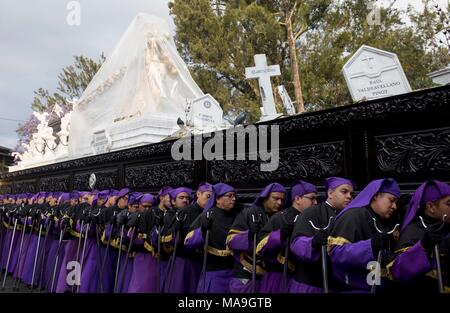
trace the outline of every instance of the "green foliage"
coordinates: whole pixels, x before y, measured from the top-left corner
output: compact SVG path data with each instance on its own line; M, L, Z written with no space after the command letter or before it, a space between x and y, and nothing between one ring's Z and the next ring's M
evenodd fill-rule
M368 25L367 18L371 10L366 0L321 0L313 1L301 0L295 15L294 31L305 30L296 43L306 110L321 109L351 103L352 101L342 74L342 67L351 55L363 44L393 52L397 54L413 89L429 88L433 84L426 74L449 63L448 52L445 46L436 44L435 36L443 27L442 19L431 9L418 13L410 7L404 13L392 7L382 7L380 25ZM269 64L280 64L282 76L273 79L273 86L284 84L293 99L291 71L287 42L286 30L282 24L284 15L291 9L296 1L292 0L228 1L220 1L226 6L224 12L220 14L211 8L210 0L175 0L168 4L176 26L176 41L178 48L188 65L195 80L204 91L210 93L222 104L225 111L233 109L251 111L251 120L255 121L259 116L259 95L256 80L245 80L245 68L253 65L253 55L257 53L266 53ZM432 1L425 0L425 4L430 8Z
M80 98L85 89L105 60L104 54L102 54L97 62L85 56L74 56L75 60L73 64L63 68L61 73L58 76L58 81L57 92L50 94L48 90L40 88L34 92L35 96L32 104L32 108L34 111L43 112L51 108L57 103L62 106L67 105L66 99Z

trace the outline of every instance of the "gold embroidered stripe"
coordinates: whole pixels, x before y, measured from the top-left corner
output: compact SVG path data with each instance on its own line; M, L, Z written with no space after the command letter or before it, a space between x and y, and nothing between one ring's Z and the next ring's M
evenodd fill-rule
M184 239L184 244L187 244L187 242L192 236L193 238L194 232L196 230L193 230L189 232L186 236L185 241Z
M171 242L173 238L172 234L168 234L170 235L162 236L161 238L161 242L166 243L167 243Z
M327 252L329 255L331 247L331 246L336 245L340 246L351 243L350 241L343 237L333 237L329 236L328 238L327 247Z
M259 253L264 247L267 243L269 238L269 235L265 236L258 244L256 249L256 253L259 254Z
M210 254L222 257L231 256L231 250L226 249L224 250L220 250L216 248L209 246L208 246L207 250Z
M284 265L285 261L285 257L283 255L279 254L278 253L277 260L277 261L283 265ZM294 271L295 269L295 267L293 263L288 260L288 266L289 270Z
M249 261L245 260L246 256L245 252L244 252L240 254L240 262L244 267L244 269L251 273L252 273L252 267L253 267L251 258L249 256ZM265 274L265 271L260 265L256 265L256 273L257 275L261 275Z

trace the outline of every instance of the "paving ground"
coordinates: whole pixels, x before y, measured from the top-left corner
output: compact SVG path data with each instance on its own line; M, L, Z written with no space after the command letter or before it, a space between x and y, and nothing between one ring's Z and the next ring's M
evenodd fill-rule
M37 293L42 293L46 291L39 291L38 289L34 288L33 290L28 286L24 284L20 283L19 282L19 286L18 290L13 290L13 288L16 284L16 281L9 274L7 277L4 290L2 287L4 277L4 273L1 273L0 288L0 293L32 293L30 292Z

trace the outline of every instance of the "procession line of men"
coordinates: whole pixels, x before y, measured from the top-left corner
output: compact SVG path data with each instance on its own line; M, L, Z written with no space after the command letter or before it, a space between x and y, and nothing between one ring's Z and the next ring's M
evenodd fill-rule
M134 192L129 189L63 193L40 192L36 194L0 195L0 283L2 288L17 288L20 283L49 292L98 293L193 293L280 293L377 292L403 291L450 292L450 185L436 180L426 181L415 191L404 216L400 217L397 202L402 194L395 179L388 178L371 181L354 199L355 184L347 178L331 177L325 180L325 201L318 203L318 191L313 184L300 180L294 182L289 191L279 183L272 183L265 187L250 206L242 207L236 202L237 190L230 185L201 183L195 192L185 187L173 188L166 186L156 195ZM7 275L13 278L13 286L7 286Z

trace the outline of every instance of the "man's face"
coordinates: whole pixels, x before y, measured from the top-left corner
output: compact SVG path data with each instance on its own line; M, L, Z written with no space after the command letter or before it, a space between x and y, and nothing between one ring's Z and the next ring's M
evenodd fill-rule
M48 203L49 203L50 206L55 206L56 204L56 199L52 197L51 197Z
M233 192L229 192L222 195L222 196L216 199L216 205L217 207L226 211L230 211L231 210L235 207L236 199L236 194Z
M431 203L427 203L427 206L431 207L432 217L437 220L442 221L443 220L445 215L447 215L446 219L444 220L448 223L450 223L450 196L448 196L436 201Z
M43 204L45 200L45 198L41 197L42 198L38 198L37 203L39 204Z
M165 195L160 197L160 203L164 209L170 209L171 207L171 202L170 195L168 194Z
M134 213L134 212L138 211L139 207L139 204L137 203L133 204L128 204L128 210L130 213Z
M99 198L97 200L97 206L101 207L102 206L104 205L105 201L105 199Z
M73 206L77 205L78 203L78 199L76 198L72 198L70 201L70 205Z
M295 196L294 200L293 205L298 211L303 212L305 209L317 204L317 194L315 193L307 193L309 194L305 194L302 196Z
M83 196L82 199L83 203L90 203L91 197L93 196L87 195Z
M186 192L182 192L178 194L174 200L172 200L172 203L174 207L179 209L183 208L188 205L189 201L189 196Z
M327 201L331 204L333 208L339 211L341 210L350 203L353 198L352 195L353 191L353 187L348 184L344 184L339 186L334 189L328 191L328 197Z
M128 195L126 195L120 198L119 199L117 205L120 209L123 209L127 207L128 203Z
M378 193L373 199L371 202L371 206L375 213L383 219L388 219L392 217L397 208L396 203L398 199L397 197L389 193Z
M110 196L107 201L106 205L104 206L108 207L113 206L116 204L117 197L115 196Z
M271 192L267 198L263 200L263 206L265 209L269 214L273 214L281 210L284 205L285 195L285 193L281 192Z
M206 191L202 192L196 192L197 200L198 205L203 208L204 208L210 198L212 194L212 192L210 191Z
M150 202L143 202L145 203L141 203L140 202L138 211L142 213L143 212L147 211L148 210L152 207L152 203Z

